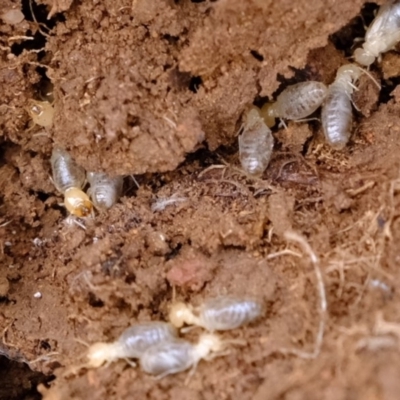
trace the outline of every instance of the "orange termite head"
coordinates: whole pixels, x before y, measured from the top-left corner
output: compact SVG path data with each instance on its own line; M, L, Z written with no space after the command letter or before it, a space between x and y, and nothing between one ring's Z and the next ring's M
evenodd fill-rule
M27 110L34 123L40 126L44 127L48 127L52 126L54 117L54 108L51 103L46 101L42 101L30 100Z
M87 217L93 214L93 205L89 198L87 194L80 189L75 187L71 187L65 191L64 198L64 202L65 206L70 213L78 217Z

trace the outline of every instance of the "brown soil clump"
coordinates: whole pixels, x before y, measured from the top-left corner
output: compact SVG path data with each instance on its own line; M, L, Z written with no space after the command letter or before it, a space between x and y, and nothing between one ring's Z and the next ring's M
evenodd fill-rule
M393 50L372 66L371 74L383 84L380 92L364 74L353 99L356 106L352 138L344 151L333 151L325 144L319 120L288 123L288 129L274 127L275 149L269 166L261 178L248 177L240 168L236 143L244 112L253 104L261 107L290 84L313 78L330 85L338 67L349 62L354 39L363 34L363 19L370 24L378 4L355 1L260 1L118 0L97 2L61 0L22 1L0 0L0 82L3 100L0 109L0 355L13 387L1 385L0 399L41 398L48 400L85 399L277 399L394 399L398 397L400 321L398 290L400 176L400 134L399 54ZM246 345L230 345L227 355L201 362L186 386L184 372L157 380L121 360L97 369L73 368L85 363L85 343L111 342L136 321L166 320L172 300L199 305L208 297L220 295L255 296L265 303L267 316L251 325L221 334L224 340L239 339ZM126 175L123 197L113 208L84 220L70 220L50 177L50 155L54 145L64 146L86 170ZM317 254L327 299L322 346L314 353L320 318L321 301L312 264L302 248L285 238L288 231L298 232ZM53 103L56 113L51 127L35 126L27 111L32 100ZM19 10L24 18L13 24L3 17L3 10ZM195 343L201 330L195 329L186 336Z

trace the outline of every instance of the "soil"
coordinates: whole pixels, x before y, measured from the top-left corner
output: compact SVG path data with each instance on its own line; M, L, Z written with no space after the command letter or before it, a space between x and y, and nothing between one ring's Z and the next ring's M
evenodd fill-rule
M242 400L357 399L397 399L400 391L400 320L399 273L400 140L400 54L391 50L369 71L383 85L380 90L364 75L353 98L356 108L352 139L344 151L333 151L323 142L320 121L289 123L287 129L273 128L276 144L271 164L261 178L248 177L239 167L237 137L244 113L254 104L259 107L293 83L313 78L330 85L337 70L352 55L354 38L362 37L379 4L357 0L271 1L107 0L95 2L63 0L0 0L0 290L0 399L41 398L48 400L81 399L238 399ZM227 355L200 362L191 380L185 385L186 372L157 380L122 360L97 369L72 369L85 362L85 343L110 342L135 321L166 320L170 303L177 299L197 305L209 296L220 295L254 295L266 304L266 317L248 326L221 334L224 339L244 338L246 346L231 346ZM126 175L124 195L112 209L72 223L50 178L50 155L54 145L64 146L85 169ZM327 312L321 315L321 301L312 263L302 248L285 238L288 230L303 236L317 255L327 298ZM33 100L54 102L55 116L52 127L35 126L27 110ZM3 10L20 9L25 19L13 25L4 20ZM316 347L320 322L325 323L321 348ZM188 337L194 342L200 331L195 329Z

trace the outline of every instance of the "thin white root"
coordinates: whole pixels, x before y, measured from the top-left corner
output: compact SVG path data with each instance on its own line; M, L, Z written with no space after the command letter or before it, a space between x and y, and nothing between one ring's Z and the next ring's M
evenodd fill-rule
M29 365L42 361L49 361L53 355L59 355L59 352L50 352L50 353L40 356L37 358L33 360L28 362Z
M267 260L272 259L285 255L291 255L296 257L301 258L302 255L301 254L289 249L285 249L274 253L268 254L266 257Z
M162 211L167 207L171 205L181 203L186 201L189 199L186 197L178 197L178 195L174 193L171 197L167 198L160 198L155 201L151 206L151 210L154 212L158 212Z
M140 189L140 185L139 184L135 178L133 174L130 175L130 176L135 185L136 185L137 189Z
M88 343L82 339L78 338L74 338L73 340L78 343L83 345L84 346L88 348L90 347L89 343Z
M325 322L327 311L327 306L326 293L321 272L318 258L305 238L297 233L292 231L287 231L284 236L287 240L297 242L309 256L313 265L317 281L317 287L320 300L320 318L319 327L315 341L314 350L310 352L294 349L279 349L279 352L286 354L292 354L302 358L311 359L317 358L320 353L322 345L325 328Z
M379 311L376 316L375 327L374 325L373 333L376 335L393 335L399 339L400 339L400 324L388 321L387 321L383 318L383 314L382 311Z
M11 220L5 222L1 224L0 223L0 228L3 227L7 226L8 225L13 221Z
M9 41L27 40L34 40L34 37L28 36L11 36L13 37L9 37L8 40Z
M226 165L220 164L215 164L208 167L199 173L197 177L199 179L204 175L210 171L216 169L226 169L227 167Z
M176 123L169 118L165 116L161 117L166 121L171 128L176 129L177 127Z

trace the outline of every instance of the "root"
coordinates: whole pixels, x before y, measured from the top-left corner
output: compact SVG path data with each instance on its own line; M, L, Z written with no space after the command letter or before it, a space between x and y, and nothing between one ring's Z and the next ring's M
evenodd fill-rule
M375 185L375 182L373 181L369 181L361 187L357 189L347 189L346 192L349 196L353 197L358 195L371 188Z
M50 352L50 353L43 355L42 355L31 361L30 361L26 363L30 366L35 363L42 361L50 361L52 356L61 354L58 352Z
M23 36L17 35L19 36L13 36L8 38L8 39L9 42L13 41L26 40L34 40L34 37L28 36Z
M400 335L400 324L384 320L383 315L381 311L379 311L376 316L375 323L371 334L358 340L356 346L356 350L379 351L383 349L394 348L399 347Z
M220 164L215 164L208 167L199 173L197 177L199 180L204 175L210 171L216 169L221 169L225 170L227 167L226 165Z
M41 27L48 29L46 25L43 24L38 22L35 15L34 10L33 12L32 0L29 0L29 6L32 17L34 21L37 25L39 31L42 35L46 37L50 37L50 35L42 30Z
M289 249L285 249L274 253L272 253L266 256L266 259L272 259L285 255L291 255L300 258L303 256L301 254Z
M14 322L14 321L6 327L4 329L2 335L2 344L10 348L20 349L19 348L18 346L11 343L7 341L7 333L9 329L12 325Z
M234 180L221 179L217 180L213 179L208 179L203 182L207 183L218 184L225 183L230 184L237 188L243 195L247 195L250 194L250 193L246 187L238 182L232 181Z
M187 201L189 199L186 197L179 197L175 194L168 198L161 198L156 200L151 206L151 211L156 212L163 211L167 206Z
M284 354L290 354L295 355L301 358L310 359L314 359L318 357L320 353L323 341L325 326L325 322L327 311L327 305L326 294L318 258L305 238L293 231L286 231L285 236L286 240L297 242L309 256L315 272L317 283L317 288L320 300L320 319L319 326L314 345L314 350L310 352L294 349L279 349L278 351Z

